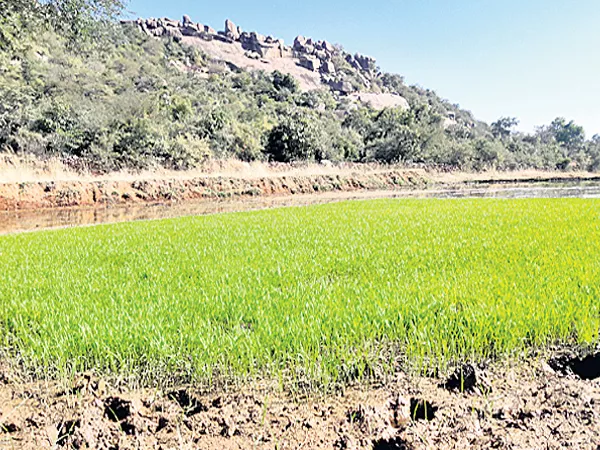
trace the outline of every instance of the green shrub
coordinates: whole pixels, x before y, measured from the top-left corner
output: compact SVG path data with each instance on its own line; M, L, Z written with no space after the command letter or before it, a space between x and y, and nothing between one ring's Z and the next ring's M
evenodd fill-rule
M279 162L310 161L322 157L326 152L324 151L323 142L326 138L319 123L312 114L295 112L290 117L284 117L282 121L270 131L266 145L265 152L271 160Z

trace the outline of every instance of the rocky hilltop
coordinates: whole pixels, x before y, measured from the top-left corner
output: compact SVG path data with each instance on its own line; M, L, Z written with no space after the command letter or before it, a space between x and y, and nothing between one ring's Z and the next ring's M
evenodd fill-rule
M218 31L208 25L193 21L188 15L184 15L182 20L163 18L140 19L122 22L138 27L143 33L156 38L169 37L183 43L197 47L214 59L224 61L231 67L253 70L278 71L292 75L297 79L304 90L318 89L327 86L334 92L344 96L349 96L377 108L393 106L408 108L408 103L401 95L379 92L374 86L373 81L381 75L374 58L357 53L352 54L325 40L315 40L309 37L297 36L292 45L286 45L282 39L244 30L229 19L225 20L224 29Z

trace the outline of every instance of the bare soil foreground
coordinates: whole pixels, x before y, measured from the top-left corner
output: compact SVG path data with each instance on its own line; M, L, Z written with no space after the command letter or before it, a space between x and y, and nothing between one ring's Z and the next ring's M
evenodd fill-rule
M600 355L580 359L567 356L529 359L527 363L497 364L484 367L465 366L447 378L400 376L383 384L340 390L334 394L301 396L279 393L271 387L257 385L235 387L208 394L196 391L193 386L164 390L129 391L89 375L82 376L69 386L40 383L25 384L14 381L5 372L0 387L0 449L72 448L109 449L301 449L461 449L468 448L555 449L560 448L597 449L600 445L600 379Z

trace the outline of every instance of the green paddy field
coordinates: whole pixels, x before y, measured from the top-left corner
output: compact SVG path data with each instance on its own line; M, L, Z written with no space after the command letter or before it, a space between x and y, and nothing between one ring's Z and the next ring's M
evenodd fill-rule
M107 375L128 376L145 383L190 379L208 383L218 380L263 377L289 382L334 383L379 376L409 367L426 370L459 361L501 357L556 344L596 344L600 322L600 200L585 199L471 200L408 200L351 201L345 203L47 231L0 236L0 344L4 358L37 375L58 377L88 370Z

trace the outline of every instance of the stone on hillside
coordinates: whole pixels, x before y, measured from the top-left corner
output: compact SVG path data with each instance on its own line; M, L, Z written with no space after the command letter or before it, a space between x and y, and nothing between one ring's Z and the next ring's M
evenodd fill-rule
M370 71L372 67L374 67L376 62L374 58L368 56L362 55L357 53L354 57L354 59L358 64L361 69L365 71Z
M159 24L160 26L162 21L162 26L169 27L179 28L180 26L180 22L178 21L167 18L161 18L163 19L159 19Z
M165 35L166 35L166 29L162 27L158 27L158 28L153 29L149 34L156 37L161 37Z
M321 65L321 61L317 58L310 56L308 57L301 57L299 61L299 65L307 69L315 72L318 71Z
M355 91L355 90L351 83L347 81L339 80L332 80L329 82L329 86L335 91L337 91L344 94L349 94Z
M381 110L387 108L399 108L405 110L409 110L410 106L407 100L399 94L387 93L359 92L352 95L351 97L358 102L365 104L376 110Z
M329 59L329 55L323 50L316 50L314 53L314 55L322 61L328 60Z
M183 20L182 22L184 27L188 26L193 25L193 23L189 15L183 15Z
M323 41L322 44L322 48L329 53L333 53L335 52L335 48L332 44L327 41Z
M200 24L197 24L190 23L186 24L181 27L181 31L182 35L187 36L200 37L201 33L204 31L204 27Z
M315 50L314 46L310 44L310 45L308 44L304 46L303 53L310 55L314 54Z
M227 19L225 22L225 35L230 38L234 40L238 40L240 36L240 32L239 34L238 29L236 26L231 20Z
M323 61L321 67L321 72L327 74L335 74L336 71L335 66L332 61Z
M254 51L247 51L246 50L245 55L247 58L255 60L259 60L261 57L262 56L258 53Z
M212 35L216 35L217 34L216 30L211 27L208 25L204 25L204 32Z
M297 36L294 41L293 48L296 50L302 50L306 44L306 38L305 38L302 36Z
M266 41L266 40L265 36L262 35L255 32L252 32L251 35L258 43L265 43Z
M167 27L164 30L164 35L173 38L176 42L180 42L183 36L182 33L179 28Z
M258 54L264 58L280 58L283 56L284 46L282 42L274 40L269 41L268 39L261 35L254 32L249 33L243 32L240 36L239 40L244 50Z

